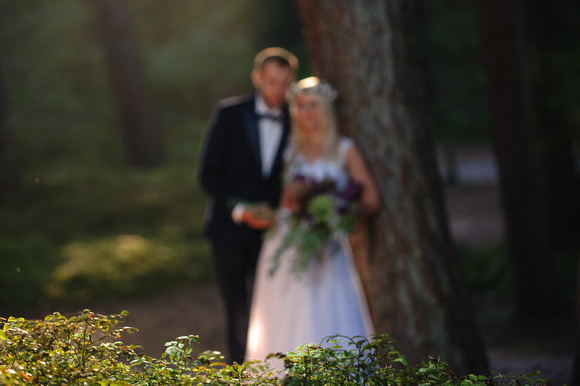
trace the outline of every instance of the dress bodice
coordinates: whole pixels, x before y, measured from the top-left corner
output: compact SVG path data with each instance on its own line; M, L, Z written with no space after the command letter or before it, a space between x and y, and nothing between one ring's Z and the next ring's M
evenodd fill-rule
M336 157L332 159L325 157L321 157L314 160L308 160L291 146L287 150L285 154L286 168L284 182L290 182L294 181L299 177L301 177L319 182L330 179L334 182L337 189L342 190L347 186L349 179L349 175L346 166L346 155L348 151L355 143L352 139L345 137L339 137Z

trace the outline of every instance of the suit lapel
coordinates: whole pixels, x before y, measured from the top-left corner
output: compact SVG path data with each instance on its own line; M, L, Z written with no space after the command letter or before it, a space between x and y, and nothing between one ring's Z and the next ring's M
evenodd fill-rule
M258 124L255 112L255 105L254 98L252 98L252 101L244 106L241 111L243 125L248 141L250 145L252 155L261 171L261 157L260 152L259 133Z

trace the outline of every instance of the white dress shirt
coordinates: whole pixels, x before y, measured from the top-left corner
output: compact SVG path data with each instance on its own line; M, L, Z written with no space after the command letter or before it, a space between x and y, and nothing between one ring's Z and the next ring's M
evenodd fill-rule
M262 170L262 174L265 178L269 177L280 142L283 132L283 125L282 121L277 121L266 118L258 119L259 136L260 140L260 147ZM261 115L268 114L274 116L280 116L282 112L281 108L270 109L260 94L256 93L256 115Z

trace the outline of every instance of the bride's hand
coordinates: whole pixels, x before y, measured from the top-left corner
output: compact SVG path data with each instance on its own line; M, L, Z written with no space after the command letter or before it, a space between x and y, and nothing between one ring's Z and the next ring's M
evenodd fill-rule
M274 225L275 215L274 211L266 204L261 204L250 207L244 210L242 217L242 221L250 227L254 229L260 230L264 230L269 228Z
M380 195L374 179L366 165L363 157L357 147L353 146L347 152L346 166L353 180L362 185L361 210L361 215L371 215L377 212L380 208L381 203L380 199Z
M298 202L299 191L304 186L300 183L292 183L285 186L282 192L280 202L279 204L280 208L285 208L289 209L293 213L299 212L300 206Z

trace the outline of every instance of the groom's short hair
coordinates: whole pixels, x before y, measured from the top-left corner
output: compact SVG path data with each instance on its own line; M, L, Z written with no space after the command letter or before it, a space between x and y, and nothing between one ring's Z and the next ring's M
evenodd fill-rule
M274 62L284 67L289 67L294 72L298 72L298 59L293 54L286 50L282 48L278 47L269 47L259 52L256 56L254 60L254 69L261 70L266 63L270 62Z

